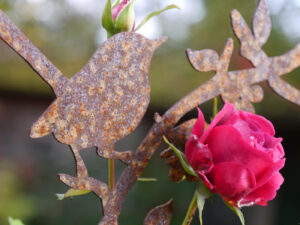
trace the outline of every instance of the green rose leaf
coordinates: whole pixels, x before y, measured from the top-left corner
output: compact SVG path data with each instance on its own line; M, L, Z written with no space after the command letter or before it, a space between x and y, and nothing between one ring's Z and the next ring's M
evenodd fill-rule
M183 168L187 173L191 175L199 177L198 176L196 172L195 172L188 162L184 154L172 144L168 141L168 140L164 135L164 140L170 147L174 152L179 159L180 162Z
M138 181L143 182L154 182L159 181L155 178L148 178L140 177L139 176Z
M11 217L8 218L9 225L24 225L21 221L17 219L14 219Z
M91 192L92 191L86 190L80 190L70 189L64 194L56 194L57 198L57 200L62 200L68 197L78 196L87 194Z
M224 201L227 207L233 211L239 218L242 224L243 225L245 225L245 220L242 212L240 208L233 206L227 202L225 201Z

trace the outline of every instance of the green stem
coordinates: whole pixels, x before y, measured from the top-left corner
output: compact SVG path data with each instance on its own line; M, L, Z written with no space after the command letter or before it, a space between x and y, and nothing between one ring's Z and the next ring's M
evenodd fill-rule
M189 224L193 221L192 220L197 208L197 190L196 190L190 204L184 220L182 224L183 225L191 225Z
M213 114L213 119L218 113L218 97L215 97L214 99Z
M108 181L109 181L108 183L109 189L113 190L112 189L114 188L115 174L115 166L114 159L108 159L108 178L109 176Z
M115 163L114 159L108 159L108 185L110 190L112 190L114 188L115 182ZM113 36L113 34L107 31L107 39L108 39Z
M107 31L107 39L111 38L114 34Z

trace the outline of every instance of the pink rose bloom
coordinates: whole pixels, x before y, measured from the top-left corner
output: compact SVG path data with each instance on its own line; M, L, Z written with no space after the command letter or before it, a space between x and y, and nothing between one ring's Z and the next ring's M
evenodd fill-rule
M284 180L279 171L285 164L284 151L281 144L282 138L274 138L275 131L272 123L261 116L243 111L236 111L231 103L225 103L224 108L220 111L205 131L204 129L205 119L200 109L198 119L192 131L192 135L186 143L185 152L187 159L202 181L211 191L216 192L225 200L231 204L239 207L252 205L256 204L264 206L276 196L276 192Z

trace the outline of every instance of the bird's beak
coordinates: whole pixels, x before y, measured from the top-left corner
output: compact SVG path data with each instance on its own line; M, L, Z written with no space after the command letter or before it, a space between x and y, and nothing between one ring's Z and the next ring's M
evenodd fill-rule
M165 36L162 36L164 37L160 37L159 39L152 40L152 42L153 50L154 50L160 46L165 42L167 42L165 41L169 38Z

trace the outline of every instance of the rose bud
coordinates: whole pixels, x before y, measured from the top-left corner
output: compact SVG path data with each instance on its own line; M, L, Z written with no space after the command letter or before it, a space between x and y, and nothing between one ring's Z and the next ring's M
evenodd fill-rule
M243 111L236 111L233 105L226 102L224 107L216 116L205 131L204 126L205 121L202 113L199 109L199 115L197 121L194 126L191 136L186 143L185 152L188 161L204 183L211 191L216 192L226 201L232 205L237 207L248 206L256 204L264 206L276 196L276 192L284 180L279 171L285 164L284 151L281 144L282 138L274 138L275 131L272 123L263 117L258 115Z
M133 31L135 26L134 2L136 0L124 0L120 2L120 0L118 0L112 7L111 2L111 0L108 0L105 7L102 18L102 24L104 28L105 28L107 32L109 37L120 32Z
M112 6L111 0L107 0L107 2L103 12L102 19L102 24L104 28L105 28L107 32L107 36L110 37L115 34L122 32L126 32L131 31L135 32L148 22L152 18L159 15L164 12L168 10L176 8L179 9L177 5L172 4L167 6L161 10L155 11L147 15L135 29L135 23L134 4L135 0L117 0Z
M123 0L123 1L112 8L112 13L113 21L114 21L116 25L116 29L120 31L118 32L125 31L133 31L135 26L135 22L134 5L134 0Z

